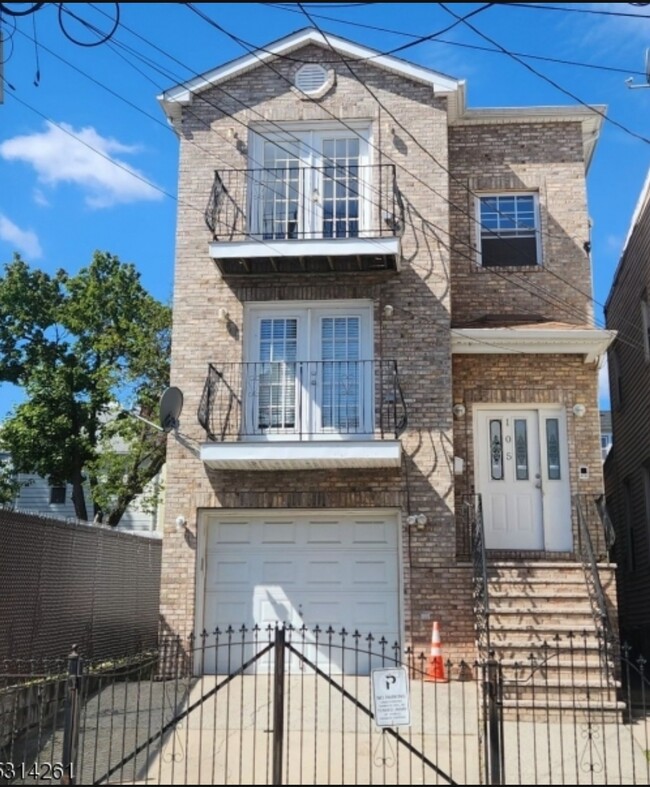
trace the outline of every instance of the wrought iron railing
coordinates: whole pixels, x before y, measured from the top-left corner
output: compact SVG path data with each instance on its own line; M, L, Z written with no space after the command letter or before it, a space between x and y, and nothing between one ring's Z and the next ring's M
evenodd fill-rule
M209 201L205 211L205 221L215 240L236 241L251 238L263 241L273 241L297 239L338 239L394 237L402 234L404 226L404 205L397 185L395 166L391 164L369 165L334 164L321 167L304 167L297 165L254 169L239 169L216 171Z
M488 657L491 651L490 624L490 607L486 549L481 494L463 496L463 504L470 526L473 568L474 605L475 623L480 654L484 657Z
M407 427L407 410L400 383L396 361L334 361L290 361L210 364L198 412L198 419L210 441L230 441L265 438L296 439L352 437L372 439L398 437Z
M583 567L594 621L598 635L602 639L603 647L600 653L603 670L608 680L611 676L610 671L610 659L618 653L618 641L610 616L606 598L602 585L598 568L597 554L594 549L590 530L584 508L585 504L585 495L574 495L574 502L578 524L578 551Z
M596 498L592 495L584 494L575 495L576 502L580 504L580 510L585 522L586 530L589 534L591 546L597 563L610 563L610 554L613 548L615 540L615 530L607 509L604 496ZM583 529L578 527L577 539L580 552L582 548L581 542L583 535Z

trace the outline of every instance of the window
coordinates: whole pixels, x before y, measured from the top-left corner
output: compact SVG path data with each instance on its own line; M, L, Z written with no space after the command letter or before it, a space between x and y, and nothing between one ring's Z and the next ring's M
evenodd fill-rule
M539 238L539 217L537 195L530 194L505 194L484 196L480 197L478 202L480 230L479 246L482 266L487 267L518 266L530 266L539 264L541 260Z
M371 305L350 304L349 308L343 305L287 305L280 308L250 307L247 325L247 362L244 370L246 385L245 434L279 438L283 435L294 435L304 439L318 435L357 435L373 432L373 405L372 316Z
M51 485L50 488L50 504L55 505L60 505L65 504L66 500L66 485Z
M368 232L371 221L371 173L367 126L357 131L337 128L313 130L291 130L254 135L251 151L250 188L250 209L252 234L264 240L359 238Z
M650 305L647 294L644 295L641 301L641 308L642 328L645 359L646 361L650 361Z

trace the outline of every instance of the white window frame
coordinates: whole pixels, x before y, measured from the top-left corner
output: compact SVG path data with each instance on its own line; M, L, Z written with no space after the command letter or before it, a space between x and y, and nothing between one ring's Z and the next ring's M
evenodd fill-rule
M297 345L297 362L323 361L317 357L319 347L320 327L323 318L333 316L360 317L360 361L374 361L374 335L373 304L372 300L361 299L341 301L266 302L244 304L244 328L243 363L254 363L258 361L260 326L263 319L277 317L297 319L298 330ZM338 432L335 428L317 430L315 426L320 414L317 394L310 400L314 408L303 408L301 422L296 427L296 433L274 433L271 428L264 434L251 434L257 430L251 428L247 420L255 416L255 412L242 412L246 441L263 440L296 440L300 439L329 440L349 440L372 439L375 419L375 379L373 363L365 363L363 367L363 389L366 393L363 411L365 419L357 432ZM245 391L241 399L245 402Z
M543 262L542 257L541 230L541 215L538 191L490 191L477 193L475 201L475 244L477 252L477 262L480 267L493 268L505 268L528 269L541 267ZM519 264L492 266L483 266L483 227L481 221L481 202L486 199L508 197L529 197L533 197L534 218L535 222L534 232L535 236L536 262L532 264ZM501 238L498 231L494 229L494 234Z
M268 142L287 143L299 147L300 169L312 170L304 186L306 191L316 192L316 170L323 166L322 143L324 138L359 138L359 162L360 174L365 172L371 175L373 171L370 167L373 162L372 126L370 121L347 121L345 125L337 122L289 123L273 124L273 128L264 123L251 126L249 133L249 169L259 170L264 168L264 145ZM374 184L367 178L359 177L359 238L367 237L372 229L374 201L372 197ZM248 189L248 214L250 221L249 233L253 236L261 236L261 211L263 207L257 188ZM319 203L316 199L314 209L299 216L300 233L305 233L307 238L320 239L314 228L318 225L320 214ZM303 204L308 197L302 195Z

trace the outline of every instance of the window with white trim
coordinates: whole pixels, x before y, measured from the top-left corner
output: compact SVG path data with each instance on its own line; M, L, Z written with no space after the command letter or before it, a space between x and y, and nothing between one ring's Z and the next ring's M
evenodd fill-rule
M339 124L310 129L304 126L289 127L284 131L266 131L262 134L253 134L250 155L250 209L252 234L264 240L359 238L369 230L372 219L372 194L378 185L372 183L368 124L357 123L350 130Z
M246 383L245 400L245 434L253 436L292 436L308 439L318 435L345 435L352 436L370 433L373 428L373 397L372 306L363 302L356 304L289 304L280 306L252 305L248 307L244 378Z
M480 196L477 203L479 232L478 245L482 267L532 266L541 264L541 250L539 240L539 209L537 195L532 193L505 193Z

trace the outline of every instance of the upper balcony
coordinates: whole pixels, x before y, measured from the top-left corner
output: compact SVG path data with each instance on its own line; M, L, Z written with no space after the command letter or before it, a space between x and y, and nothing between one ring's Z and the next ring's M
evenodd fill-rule
M404 225L404 209L397 185L394 165L364 165L356 163L332 163L325 166L305 166L292 159L283 165L265 168L217 171L205 217L214 239L210 244L210 254L225 277L262 275L372 272L397 270L400 253L400 240Z
M407 415L395 361L281 361L210 365L198 412L198 420L205 430L208 441L201 446L201 459L213 469L264 470L294 469L399 467L401 460L400 434L406 429Z

